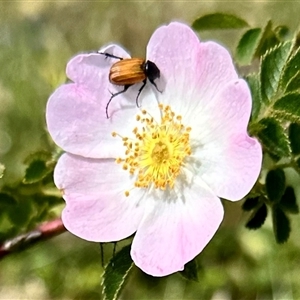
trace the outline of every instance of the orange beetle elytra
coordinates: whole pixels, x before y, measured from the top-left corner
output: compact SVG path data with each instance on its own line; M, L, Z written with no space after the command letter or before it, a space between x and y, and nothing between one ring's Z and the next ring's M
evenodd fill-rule
M108 108L111 101L114 97L124 92L132 85L143 81L143 84L139 90L136 99L136 104L139 108L138 99L140 94L147 83L147 78L154 85L157 91L161 92L158 88L154 80L160 77L160 71L156 65L156 64L151 61L140 58L133 58L125 59L108 53L98 52L98 53L112 58L119 59L119 61L113 64L110 70L109 77L110 82L116 85L120 85L125 86L123 90L112 95L108 102L106 106L106 115L109 119L108 112Z

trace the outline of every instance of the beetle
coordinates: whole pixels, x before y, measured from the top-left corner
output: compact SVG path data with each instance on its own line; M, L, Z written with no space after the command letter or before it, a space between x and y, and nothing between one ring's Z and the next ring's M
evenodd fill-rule
M98 53L106 56L106 58L110 57L111 58L119 59L120 60L112 65L109 74L109 81L113 84L117 85L124 86L124 89L112 95L108 102L106 106L106 115L109 119L108 113L108 109L109 105L113 98L120 94L124 93L129 87L137 83L143 82L143 84L139 90L136 99L136 104L139 108L138 99L147 82L147 78L154 85L157 91L161 92L154 81L155 79L160 78L160 71L154 62L140 58L125 58L119 57L108 53L102 52L98 52Z

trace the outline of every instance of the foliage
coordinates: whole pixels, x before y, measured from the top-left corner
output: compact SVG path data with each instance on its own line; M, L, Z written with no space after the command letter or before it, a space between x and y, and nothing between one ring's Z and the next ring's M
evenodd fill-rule
M104 272L102 284L103 288L104 299L117 299L118 294L122 285L123 285L128 274L133 265L132 260L130 256L130 245L126 246L114 256L112 258L106 267Z
M293 187L287 185L285 177L285 169L293 167L300 174L298 162L300 133L299 129L300 123L300 93L299 76L300 60L299 49L294 38L286 40L286 34L288 30L286 26L274 27L270 20L264 28L256 28L248 29L241 37L236 50L236 61L242 66L250 65L259 59L259 68L244 76L251 88L253 99L253 108L249 130L252 136L256 136L262 144L265 156L269 156L272 162L271 167L263 166L264 171L268 171L265 181L258 181L243 206L244 211L252 211L246 226L250 229L258 229L264 224L268 214L268 208L271 212L275 238L278 243L283 243L287 241L290 235L291 227L287 213L298 213L298 207ZM220 14L213 14L201 17L194 21L193 26L195 30L230 29L241 29L248 26L247 22L235 16ZM195 270L196 266L191 262L192 267L186 269L182 275L190 279L197 279Z
M245 224L246 228L257 231L259 228L269 244L273 241L264 231L268 218L271 218L275 241L280 244L287 242L293 229L290 217L299 213L295 183L290 182L288 173L291 169L295 171L296 185L299 185L300 175L300 60L299 33L292 34L287 26L274 26L270 20L262 27L251 27L250 23L236 16L217 13L200 17L194 21L192 26L196 30L200 31L218 30L239 32L239 39L236 43L235 60L251 89L253 101L252 113L248 131L262 143L265 158L262 168L262 176L247 197L242 208L248 218ZM52 62L41 43L43 32L37 21L32 20L10 42L14 46L0 45L2 53L0 57L3 66L0 74L2 79L0 87L3 91L9 90L13 98L34 104L25 108L22 115L12 115L10 119L17 117L23 120L21 125L11 129L16 139L16 148L21 148L24 140L29 141L27 151L20 151L19 160L13 164L23 164L15 177L10 170L13 161L9 155L1 161L0 175L2 179L0 198L0 241L4 241L34 228L38 225L60 214L63 202L59 192L54 187L52 176L54 167L58 156L57 150L48 139L44 129L38 131L32 126L31 119L38 118L38 128L44 128L42 116L34 113L43 110L44 102L40 104L39 99L48 97L53 87L64 81L63 69L47 68ZM203 255L207 260L197 258L186 265L179 283L189 279L196 291L196 284L203 281L212 289L208 292L211 297L213 287L221 289L229 282L235 282L223 278L219 273L218 262L226 265L228 279L234 272L234 256L243 259L244 267L256 269L258 263L268 268L263 259L240 254L244 243L229 235L227 239L234 244L224 255L223 248L226 241L218 236L208 247L212 252L204 251ZM135 273L131 272L132 264L129 253L130 246L124 246L110 261L104 271L102 286L105 299L116 299L119 292ZM68 31L61 40L61 47L51 49L57 54L63 47L65 54L59 57L63 66L69 55ZM22 65L20 54L25 47L32 47L32 53L24 52L26 62L26 66ZM50 277L40 269L40 277L47 282L54 282L55 277ZM155 285L146 275L139 274L139 285L143 285L142 279ZM60 285L51 287L58 293L49 296L60 298ZM41 137L39 142L30 142L32 133ZM85 270L88 263L85 259L81 267L88 275L91 269ZM12 28L16 33L20 28L20 24L12 24ZM21 44L22 34L32 38ZM69 261L63 267L72 269L73 262ZM14 75L4 76L11 69L15 70ZM42 62L44 68L39 70L34 68ZM205 275L199 272L205 267L209 268ZM296 247L292 245L291 256L295 255ZM250 282L256 282L257 278L249 278ZM8 56L10 64L4 64ZM245 279L245 291L249 284ZM63 274L57 276L63 281ZM29 34L34 29L35 36ZM50 36L56 37L52 30ZM232 292L236 287L232 284ZM219 233L224 235L224 229ZM261 289L266 293L271 291ZM83 297L89 294L87 290ZM81 256L75 254L76 259ZM47 252L47 257L52 255ZM29 129L25 125L30 124Z
M44 152L43 153L37 152L36 154L32 154L25 160L28 164L23 181L12 186L8 185L3 186L0 195L0 222L1 226L0 235L0 241L10 238L22 232L25 232L34 228L39 224L55 217L54 209L59 205L63 203L60 195L55 190L51 195L49 192L49 187L53 188L53 169L55 165L55 161L52 157L52 154Z

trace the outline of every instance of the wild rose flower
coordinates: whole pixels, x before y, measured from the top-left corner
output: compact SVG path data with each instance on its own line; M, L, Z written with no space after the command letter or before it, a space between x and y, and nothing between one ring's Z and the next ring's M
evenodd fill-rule
M147 47L147 59L155 63L161 71L161 78L156 80L160 93L148 82L139 99L140 109L136 105L135 99L141 84L133 85L124 93L114 97L109 107L109 120L106 116L105 107L112 94L124 88L110 84L108 77L110 67L117 60L95 53L77 55L68 63L66 73L72 83L62 85L53 93L48 102L46 114L48 129L53 139L66 153L61 156L56 167L54 177L57 187L62 190L66 205L62 215L64 224L69 231L86 240L98 242L108 242L121 240L135 233L130 254L135 264L145 272L154 276L164 276L183 269L185 264L199 254L216 232L223 218L223 208L219 197L234 201L240 200L250 191L260 172L262 156L261 147L257 140L248 136L247 129L251 108L251 95L246 82L238 77L227 49L214 42L201 42L188 26L175 22L157 29L152 36ZM111 45L100 51L129 59L129 54L119 46Z

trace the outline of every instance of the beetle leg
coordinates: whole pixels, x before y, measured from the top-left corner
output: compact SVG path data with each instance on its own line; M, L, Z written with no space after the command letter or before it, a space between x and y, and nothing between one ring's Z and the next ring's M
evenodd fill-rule
M136 103L137 107L140 107L138 103L138 100L139 96L144 88L146 84L147 80L147 77L143 82L143 84L139 90L136 98Z
M163 92L159 90L155 82L153 81L155 80L150 80L149 78L150 81L155 87L158 92L162 93Z
M120 91L114 94L112 94L112 95L108 102L106 106L106 114L108 120L109 118L108 113L108 109L109 105L113 98L120 94L124 93L131 85L125 85L123 90Z
M106 58L110 57L111 58L120 59L118 60L123 60L123 58L121 57L115 56L115 55L104 52L96 52L99 54L105 55Z

